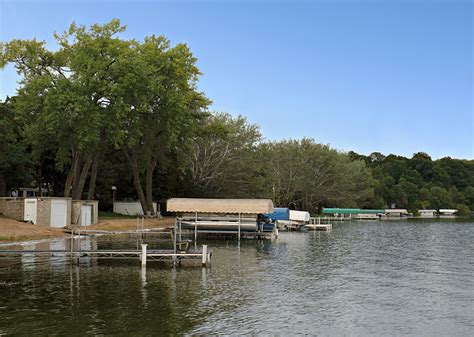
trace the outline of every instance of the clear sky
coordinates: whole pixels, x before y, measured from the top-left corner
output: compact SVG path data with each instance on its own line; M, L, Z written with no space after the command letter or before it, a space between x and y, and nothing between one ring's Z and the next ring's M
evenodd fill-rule
M117 17L129 27L123 37L140 39L149 34L164 34L174 43L186 42L199 60L198 65L203 73L199 86L213 101L212 109L245 115L250 122L259 124L266 139L274 140L309 137L345 151L352 150L366 154L376 151L410 156L415 152L424 151L436 158L445 156L474 159L473 34L473 3L469 0L403 0L263 1L16 1L0 0L0 40L35 38L48 41L48 46L54 48L53 31L64 31L73 20L80 24L103 23ZM10 67L0 73L0 99L15 93L18 77Z

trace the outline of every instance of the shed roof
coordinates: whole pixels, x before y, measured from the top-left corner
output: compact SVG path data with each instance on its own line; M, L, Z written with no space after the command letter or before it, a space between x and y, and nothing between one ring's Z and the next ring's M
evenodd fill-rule
M231 213L254 214L265 214L272 213L274 209L272 200L268 199L210 199L188 198L172 198L167 201L167 212L186 212L209 213Z

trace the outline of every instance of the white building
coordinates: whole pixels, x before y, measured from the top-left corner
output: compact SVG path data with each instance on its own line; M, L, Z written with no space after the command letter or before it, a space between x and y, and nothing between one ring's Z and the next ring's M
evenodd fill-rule
M428 210L424 209L422 210L418 210L419 216L422 217L435 217L435 216L437 212L436 210Z
M388 217L401 217L406 216L408 215L408 211L405 209L385 209L385 215Z
M442 216L455 216L458 211L457 209L439 209L439 214Z

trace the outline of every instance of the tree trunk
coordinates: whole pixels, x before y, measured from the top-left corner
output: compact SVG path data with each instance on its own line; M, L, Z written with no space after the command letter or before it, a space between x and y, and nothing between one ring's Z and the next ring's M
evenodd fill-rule
M146 214L146 212L147 208L145 195L142 187L141 182L139 168L137 160L135 154L131 154L133 155L131 157L128 152L124 149L124 153L129 162L130 166L132 170L133 178L134 185L144 214Z
M99 155L97 154L94 159L93 163L92 164L90 179L89 184L88 195L87 199L90 200L94 200L95 198L95 191L97 175L98 171L99 161Z
M99 141L99 147L96 149L92 166L88 192L88 200L94 200L95 198L95 192L97 176L99 164L102 156L102 151L104 147L105 139L105 130L101 128L100 132Z
M6 196L6 183L5 176L2 174L0 174L0 197L2 197Z
M85 161L78 179L76 185L76 186L73 192L73 200L81 200L84 188L88 173L89 173L90 167L92 163L92 158L91 160L89 156Z
M74 178L75 175L77 174L78 160L79 159L77 154L75 154L73 158L73 161L69 170L66 180L64 188L64 197L69 197L71 194L71 188Z
M156 162L151 162L148 166L146 170L145 184L146 200L146 205L147 211L151 213L150 214L154 215L155 212L153 206L153 192L152 194L153 186L153 173L156 167Z
M76 166L75 174L73 178L72 187L72 196L74 196L77 192L76 193L77 190L80 178L81 168L83 165L83 160L82 155L78 154L78 158Z

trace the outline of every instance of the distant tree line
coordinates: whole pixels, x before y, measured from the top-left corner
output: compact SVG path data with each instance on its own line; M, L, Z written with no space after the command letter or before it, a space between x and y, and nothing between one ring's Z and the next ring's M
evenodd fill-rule
M0 197L19 187L46 187L54 196L67 196L77 199L99 199L102 208L111 206L112 199L111 186L117 186L119 199L139 199L145 212L153 213L152 201L164 202L168 197L271 198L276 205L316 212L326 206L377 208L394 205L408 209L454 207L466 212L474 208L474 161L445 158L433 162L427 154L419 153L410 159L391 155L386 157L378 153L368 156L342 152L309 139L270 142L263 139L258 126L250 123L242 116L234 117L227 113L209 111L210 100L196 88L200 74L195 58L185 43L174 46L163 36L149 36L142 41L121 39L118 35L126 29L117 19L105 24L88 27L73 25L61 35L54 34L60 49L53 51L47 49L44 42L33 40L15 40L0 44L0 68L11 63L22 77L17 95L0 103Z
M374 198L372 202L373 207L394 205L401 208L406 208L413 212L422 209L429 209L452 208L458 209L460 214L467 214L470 210L474 210L474 160L460 160L447 157L436 160L432 160L428 154L422 152L416 153L410 158L393 155L385 156L381 153L375 152L368 156L361 155L353 152L349 152L350 159L356 161L364 161L370 170L373 178Z

